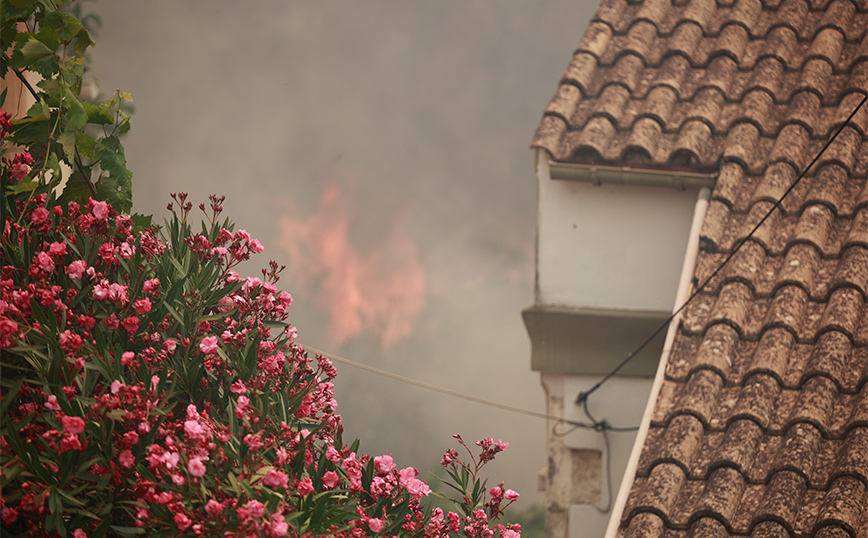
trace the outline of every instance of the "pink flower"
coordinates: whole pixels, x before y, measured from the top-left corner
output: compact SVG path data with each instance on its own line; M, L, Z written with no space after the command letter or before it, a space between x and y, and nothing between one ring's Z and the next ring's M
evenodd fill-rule
M101 220L106 220L109 215L109 207L107 203L102 201L94 201L91 199L92 206L91 210L92 214L96 219Z
M215 336L207 336L202 339L199 347L202 352L206 354L213 353L218 349L218 338Z
M112 394L117 394L122 387L125 387L125 384L118 380L114 380L111 384L110 387Z
M75 538L87 538L87 534L80 528L76 528L72 533L72 537Z
M392 454L388 455L384 455L375 457L374 460L375 467L378 473L383 474L387 474L397 467L393 462Z
M177 529L183 532L192 525L192 520L188 516L183 513L179 512L174 517L174 522Z
M339 451L330 445L326 450L326 457L331 463L338 464L341 460L341 456Z
M121 358L121 364L124 366L129 366L135 358L135 353L130 351L127 351L122 353Z
M339 477L337 473L333 471L328 471L322 476L322 481L325 487L329 489L335 488L339 482Z
M38 225L44 223L48 218L50 213L47 209L43 207L35 208L31 213L30 218L33 223Z
M237 394L242 394L247 392L247 389L242 380L235 381L230 387L230 392Z
M70 265L66 267L65 271L67 275L70 279L76 279L81 278L87 268L86 263L82 260L74 260Z
M195 457L190 459L188 463L188 470L190 474L196 477L201 477L205 475L206 468L199 457Z
M93 289L93 295L95 299L100 300L106 300L109 296L109 286L108 281L104 279L100 283L95 285Z
M67 247L66 243L58 242L52 242L49 247L49 253L54 256L58 256L67 254Z
M128 469L132 468L135 463L135 457L129 449L126 449L121 452L118 457L118 462L121 467Z
M134 302L133 306L135 310L138 314L145 314L151 311L152 305L151 301L147 297L142 299Z
M213 519L217 517L223 510L223 505L213 499L209 499L205 507L206 514Z
M501 534L501 538L520 538L520 533L512 529L507 529Z
M55 267L53 259L48 253L44 252L40 252L36 257L36 262L40 269L44 271L49 273L53 271Z
M408 467L399 471L399 483L405 488L410 479L414 479L418 474L416 469L412 467Z
M5 319L0 321L0 337L6 338L10 337L16 333L18 329L17 323L11 320Z
M73 416L63 416L62 418L63 430L69 434L76 435L84 431L85 421L81 417Z
M247 434L243 439L244 444L251 450L257 450L263 446L263 443L259 434Z
M58 403L57 404L57 399L55 395L49 395L45 404L44 405L45 408L52 411L60 411L60 407Z
M431 491L425 482L416 478L413 478L408 481L406 485L407 491L415 498L421 498L421 496L428 496Z
M314 491L314 487L312 481L308 476L298 483L297 488L298 492L302 495L308 495Z
M138 317L134 316L128 316L122 323L123 327L129 332L132 333L136 331L138 327L140 321Z
M288 534L288 525L285 521L285 516L279 512L272 515L270 528L268 532L269 536L273 538L279 538Z
M159 279L149 279L144 282L143 287L143 292L148 293L159 292L160 288L160 283Z
M378 518L371 518L367 520L369 528L372 532L377 533L382 532L384 528L384 524L382 520Z
M518 493L514 491L515 490L507 489L504 495L506 499L510 501L517 501L520 495Z
M265 484L271 487L277 488L286 487L289 480L289 476L285 472L274 469L270 469L266 474L263 480Z

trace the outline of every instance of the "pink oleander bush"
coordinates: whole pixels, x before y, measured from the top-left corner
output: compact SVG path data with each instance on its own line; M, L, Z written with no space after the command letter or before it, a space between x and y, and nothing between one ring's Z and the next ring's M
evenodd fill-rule
M35 103L17 120L0 111L2 261L0 267L0 537L204 536L223 537L403 536L414 537L518 538L520 526L497 523L505 508L519 497L501 484L488 490L478 472L507 444L490 438L478 442L478 456L456 435L470 456L467 463L451 448L442 461L455 492L454 511L431 507L431 490L413 467L398 468L391 455L371 457L359 451L358 442L344 443L332 381L337 371L326 357L310 354L295 341L296 331L287 321L292 297L276 287L282 267L272 261L259 278L241 277L234 269L264 248L256 239L221 218L223 198L211 197L201 225L191 223L192 204L183 193L172 195L171 218L163 227L152 226L150 216L128 215L132 202L131 179L120 137L131 127L124 109L131 96L119 90L105 103L82 99L84 53L94 42L66 0L5 2L0 13L0 34L5 45L0 75L19 78ZM23 72L37 73L42 81L31 86Z
M2 536L322 536L518 536L519 528L495 523L518 494L499 485L487 491L477 474L507 443L480 440L478 459L459 436L455 438L469 451L470 463L464 463L453 448L442 461L458 494L455 513L425 506L430 490L413 467L398 469L390 455L371 457L358 451L358 443L345 444L331 381L337 372L327 357L310 355L295 341L296 331L287 321L291 296L275 287L282 268L272 261L260 278L241 278L234 268L264 248L246 232L220 220L222 198L212 197L200 230L194 233L190 220L192 205L183 193L173 196L171 220L162 228L138 225L103 201L58 203L45 187L13 196L11 189L22 179L15 164L29 161L19 154L3 164L4 218L0 280L0 347L2 351L2 437L0 441Z

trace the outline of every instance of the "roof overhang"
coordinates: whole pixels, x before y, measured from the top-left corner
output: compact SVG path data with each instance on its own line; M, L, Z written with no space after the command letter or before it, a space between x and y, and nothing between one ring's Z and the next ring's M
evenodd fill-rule
M666 187L675 188L680 190L708 188L713 188L717 174L678 169L657 168L616 165L576 163L549 160L548 164L551 180L583 181L598 185L610 184Z

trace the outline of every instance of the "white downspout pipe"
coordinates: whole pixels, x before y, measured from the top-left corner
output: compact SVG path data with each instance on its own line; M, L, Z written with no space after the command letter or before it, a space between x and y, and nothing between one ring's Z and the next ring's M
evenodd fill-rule
M670 323L647 405L638 430L636 438L613 508L605 536L605 538L615 538L638 465L639 460L650 425L652 415L665 375L666 367L674 338L681 318L681 312ZM681 307L688 296L699 249L699 234L707 210L711 192L709 188L701 188L696 204L680 279L676 295L674 311Z

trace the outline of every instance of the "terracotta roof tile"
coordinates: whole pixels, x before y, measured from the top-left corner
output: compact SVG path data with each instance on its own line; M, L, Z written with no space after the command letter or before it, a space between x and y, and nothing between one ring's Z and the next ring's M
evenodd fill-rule
M860 111L799 183L794 182L868 92L868 5L858 0L604 0L580 43L537 130L532 144L558 159L650 165L674 165L718 170L717 181L702 228L694 285L702 284L736 248L739 252L685 308L622 521L619 536L678 538L738 536L868 538L868 279L868 106ZM791 186L789 194L767 219L766 214ZM764 225L748 237L763 217Z

